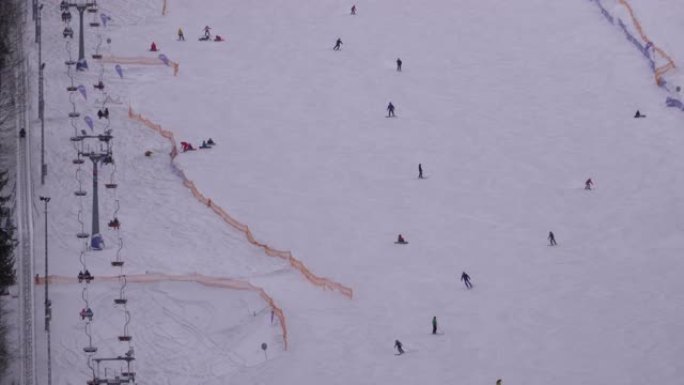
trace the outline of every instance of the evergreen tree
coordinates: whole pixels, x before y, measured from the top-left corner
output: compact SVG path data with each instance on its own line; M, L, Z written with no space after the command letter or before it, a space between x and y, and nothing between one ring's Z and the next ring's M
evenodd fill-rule
M0 293L4 293L8 287L14 284L16 279L14 261L14 249L16 245L13 228L11 220L11 213L7 205L10 196L0 196ZM3 191L8 182L7 172L0 172L0 191Z

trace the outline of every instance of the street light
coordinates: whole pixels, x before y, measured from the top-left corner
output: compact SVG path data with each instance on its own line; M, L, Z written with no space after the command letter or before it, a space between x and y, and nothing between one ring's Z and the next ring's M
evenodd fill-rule
M39 199L44 202L45 226L45 303L45 328L47 335L47 353L48 375L48 385L51 385L51 344L50 331L51 309L51 302L48 297L48 221L48 203L51 199L50 197L40 196Z

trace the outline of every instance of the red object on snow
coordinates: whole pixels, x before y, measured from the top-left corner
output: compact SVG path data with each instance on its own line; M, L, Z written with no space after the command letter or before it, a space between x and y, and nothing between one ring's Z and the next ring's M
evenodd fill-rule
M155 52L159 51L158 50L156 45L153 41L150 47L150 51Z

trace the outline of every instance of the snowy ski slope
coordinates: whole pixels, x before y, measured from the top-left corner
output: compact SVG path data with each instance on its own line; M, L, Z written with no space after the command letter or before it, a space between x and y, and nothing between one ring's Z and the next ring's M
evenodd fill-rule
M348 15L352 4L338 1L168 1L166 16L160 0L120 0L101 3L101 11L113 17L108 29L88 30L87 53L92 54L101 34L104 55L155 58L147 49L152 41L181 68L177 76L166 66L125 64L121 80L109 62L102 76L110 97L111 125L115 141L117 191L100 189L102 223L107 249L86 254L96 280L88 290L95 316L93 341L102 355L126 352L118 340L124 320L113 302L119 286L97 279L117 273L108 265L117 253L114 232L106 227L119 199L127 274L239 278L265 290L285 312L289 348L285 352L281 324L271 321L269 306L255 293L177 282L130 283L128 291L139 384L413 384L420 383L507 384L675 384L684 373L682 254L684 248L681 188L684 184L682 112L664 107L665 92L657 87L644 59L589 1L481 0L419 2L404 0L358 1L356 16ZM91 201L77 199L68 101L65 48L57 1L50 0L44 11L44 56L47 62L48 182L38 193L52 195L49 231L52 275L74 277L79 270L78 209L88 232ZM267 255L194 198L170 163L170 142L128 116L128 107L196 146L209 137L218 143L213 149L181 153L174 162L206 197L249 227L258 241L292 253L316 274L353 288L353 299L315 286L285 261ZM82 286L72 282L53 285L53 383L80 384L90 377L83 348L87 342L79 316ZM672 0L630 1L650 37L680 63L684 54L675 37L683 32L684 7ZM103 95L93 89L101 69L92 59L89 72L76 74L75 82L88 86L88 101L76 96L77 109L94 117ZM205 24L228 41L218 43L197 41ZM463 270L472 275L474 290L466 290L458 279ZM90 196L90 166L86 163L81 181ZM401 339L408 354L396 357L391 345ZM396 119L384 118L389 101L396 106ZM438 317L440 335L430 335L432 316ZM546 234L553 230L559 246L547 247ZM597 187L584 192L584 179L592 177ZM39 379L46 375L44 356L39 356ZM39 155L39 134L31 136L34 153ZM427 179L417 180L417 163L421 162ZM175 41L177 28L185 30L186 42ZM402 246L393 243L400 232L410 243ZM37 352L44 352L44 337L39 329ZM344 43L339 53L331 49L338 36ZM403 72L394 71L397 56L403 60ZM637 108L649 117L632 119ZM259 346L268 342L268 361ZM99 171L109 179L111 167ZM106 127L96 119L96 132Z

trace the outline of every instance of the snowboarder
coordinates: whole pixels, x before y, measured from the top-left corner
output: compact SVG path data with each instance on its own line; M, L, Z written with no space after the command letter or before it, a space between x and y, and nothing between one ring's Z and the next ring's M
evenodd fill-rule
M204 36L205 40L209 40L210 38L210 31L211 29L208 25L204 27L203 32L204 32Z
M150 51L155 52L159 51L158 50L158 49L155 42L152 42L150 47Z
M419 179L423 179L423 173L422 164L419 163L418 168L419 173L418 177Z
M404 238L401 234L399 234L397 240L397 242L395 243L402 244L407 244L407 243Z
M549 246L553 246L557 245L554 234L552 231L550 231L548 237L549 243L550 241Z
M503 380L499 379L496 381L496 385L502 385L502 381Z
M403 350L403 346L402 344L399 340L395 340L395 342L394 346L398 351L398 355L404 354L406 352Z
M184 141L181 142L182 152L190 151L194 150L193 145L189 143Z
M212 139L213 138L209 138L207 141L207 144L211 146L216 144L215 143Z
M341 45L343 44L340 37L336 40L335 47L334 45L333 50L338 51L341 49Z
M206 141L203 141L199 148L202 149L206 149L211 148L207 143Z
M351 8L351 15L356 15L356 5L353 5Z
M585 181L585 190L591 190L591 186L593 185L593 181L592 182L591 178L590 178Z
M395 108L393 104L390 102L387 107L388 115L387 117L395 117L395 113L394 112Z
M634 118L644 118L647 116L642 114L641 114L639 110L637 110L634 116Z
M432 333L433 335L437 334L437 320L436 316L433 316L432 323Z
M179 28L177 33L178 35L178 41L185 41L184 34L182 28Z
M220 42L225 40L219 35L215 35L214 41L216 42Z
M399 72L403 71L402 70L402 63L403 63L401 59L399 58L397 58L396 61L397 68L395 69Z
M464 283L468 290L472 288L472 285L470 281L470 277L466 272L462 272L461 279Z

